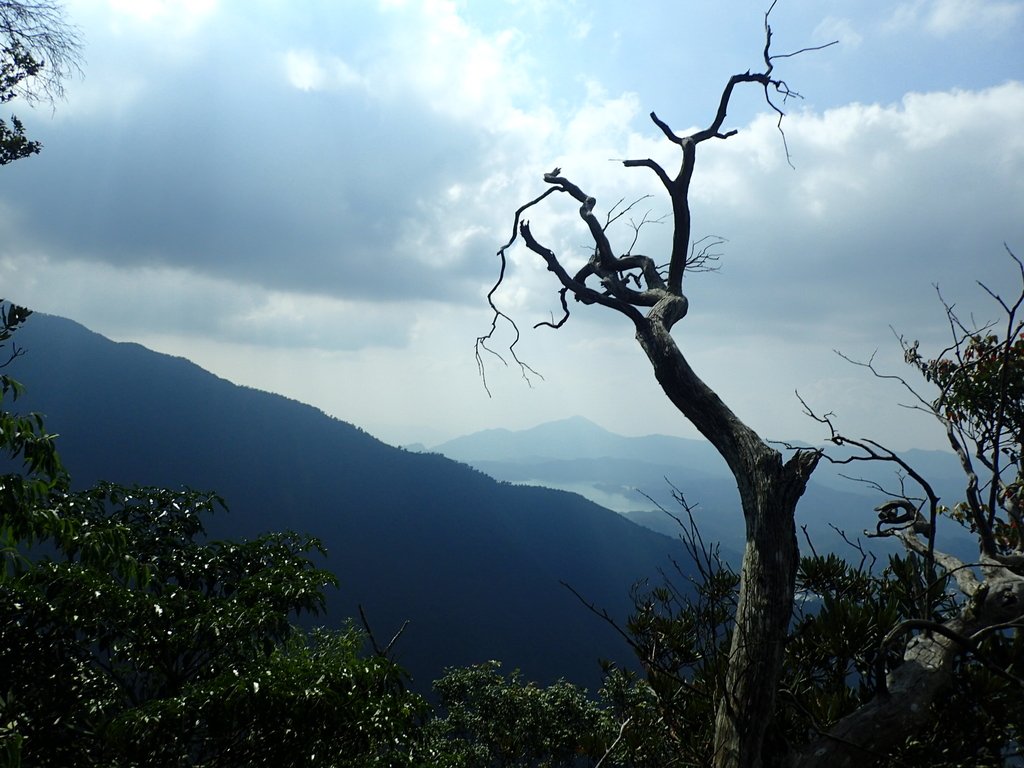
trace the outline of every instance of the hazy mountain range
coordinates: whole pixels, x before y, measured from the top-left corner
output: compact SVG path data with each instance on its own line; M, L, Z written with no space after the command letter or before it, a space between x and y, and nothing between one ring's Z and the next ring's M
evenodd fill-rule
M674 512L670 482L698 505L698 519L707 540L722 539L727 556L736 557L742 546L742 526L735 486L720 458L704 442L661 436L624 438L576 417L523 431L489 430L426 449L406 450L393 447L310 406L222 380L186 360L153 352L135 344L115 343L69 320L36 314L14 338L27 351L8 371L28 387L19 409L43 412L76 485L83 488L99 480L217 490L232 510L211 522L210 535L240 537L268 530L298 529L321 537L329 550L327 565L341 580L325 623L338 626L362 606L383 643L408 619L410 624L398 644L398 656L422 690L447 667L497 659L544 683L562 676L593 687L600 679L598 658L630 661L629 649L609 627L586 610L559 582L564 581L617 617L627 615L630 585L643 578L656 579L671 557L682 560L673 522L639 491ZM829 523L853 534L874 524L871 509L878 497L822 466L800 504L800 516L819 549L848 550ZM912 458L934 475L957 477L951 455L917 453ZM870 468L881 482L890 480L889 470L858 466L860 475Z
M672 495L678 490L695 509L695 517L706 540L722 542L724 552L736 557L743 546L743 529L738 491L724 461L706 441L658 435L627 437L614 434L579 416L519 431L487 430L439 444L430 449L468 464L500 480L562 489L580 494L654 530L676 536L679 524L657 507L679 514L682 510ZM877 519L872 508L887 497L862 479L895 490L900 480L892 464L866 463L843 465L821 461L798 507L798 524L805 526L816 549L848 555L854 553L839 532L881 554L897 550L890 542L868 541L863 535L864 528L873 530ZM946 452L911 450L902 456L931 482L945 501L951 505L962 498L957 458ZM951 526L942 530L953 539L952 550L970 556L974 540ZM833 447L828 452L840 459L842 455Z

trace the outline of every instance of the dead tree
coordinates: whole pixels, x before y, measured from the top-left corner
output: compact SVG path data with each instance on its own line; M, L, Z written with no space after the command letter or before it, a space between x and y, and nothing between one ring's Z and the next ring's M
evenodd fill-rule
M673 218L671 253L665 270L650 256L630 253L617 254L607 234L609 221L603 223L594 212L598 202L557 168L542 177L549 189L517 210L511 239L499 252L502 271L488 298L494 313L491 330L477 341L478 363L500 320L511 324L518 340L514 322L495 304L495 295L505 276L507 249L520 238L559 280L563 318L543 325L559 328L569 317L568 295L581 304L605 306L628 318L663 390L677 408L715 447L730 467L738 486L746 528L746 542L727 679L716 718L714 753L715 766L759 766L766 725L771 719L783 648L793 607L795 575L799 556L794 519L796 505L821 454L815 450L798 451L787 461L729 409L716 393L694 372L672 334L673 327L687 315L688 301L683 289L685 275L701 262L691 249L691 222L689 194L697 147L706 141L727 139L737 131L723 129L734 88L747 83L759 85L781 121L783 112L772 99L796 96L783 81L773 76L774 60L783 56L771 54L772 31L769 22L770 7L765 17L764 70L733 75L724 87L716 113L707 128L682 137L654 113L649 116L667 139L678 146L682 156L680 171L673 177L651 158L623 160L624 167L643 167L655 173L669 195ZM536 239L523 213L559 192L574 199L594 245L592 257L572 275L554 252ZM526 374L529 370L517 356L514 340L509 352Z

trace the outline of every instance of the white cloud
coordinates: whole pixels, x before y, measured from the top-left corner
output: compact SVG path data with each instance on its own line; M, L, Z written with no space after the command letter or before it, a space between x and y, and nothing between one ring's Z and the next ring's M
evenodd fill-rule
M979 27L994 31L1000 31L1015 22L1024 10L1024 4L1017 2L995 2L988 0L936 0L927 19L928 28L937 35L943 36L974 27Z
M362 76L343 60L335 56L321 56L309 50L292 49L286 52L283 58L283 63L287 80L294 87L303 91L315 91L365 85Z
M812 35L812 39L829 41L838 40L840 44L852 50L861 46L864 37L856 30L852 21L847 18L828 16L819 23Z
M516 114L516 101L525 93L538 87L539 83L530 81L528 58L523 51L524 41L521 33L511 27L488 34L470 25L460 14L457 4L443 0L424 0L413 7L403 7L401 14L393 14L393 25L386 40L379 44L372 69L366 73L374 93L387 98L405 100L411 96L437 113L462 121L481 122L499 126Z
M170 267L139 267L123 268L83 261L53 261L41 255L6 255L0 261L0 276L7 298L32 308L88 322L92 329L120 338L130 335L202 335L217 342L274 347L331 350L402 346L408 342L408 305L403 303L399 312L390 302L345 300L331 297L266 289L233 281L202 276L188 270Z
M559 312L557 286L534 253L515 247L499 300L522 325L521 354L549 378L533 390L495 361L489 401L477 381L471 343L491 321L483 296L497 275L496 249L510 237L514 210L546 189L541 174L556 165L597 200L602 217L615 202L654 193L636 213L667 214L669 201L648 168L625 169L611 158L655 158L674 175L680 153L643 114L653 105L666 119L701 120L702 91L679 76L673 47L650 43L667 55L655 72L612 50L629 28L534 1L513 12L482 11L465 3L382 0L380 14L369 4L305 13L275 2L223 8L190 5L205 34L164 40L161 26L188 28L189 13L168 2L91 15L95 28L121 24L122 35L100 34L87 79L71 95L112 109L61 106L43 155L6 171L12 191L0 215L0 280L14 299L77 319L119 338L149 339L233 378L314 402L362 425L430 421L456 433L486 425L524 426L567 413L608 414L608 391L627 392L640 406L606 416L619 431L680 431L682 422L660 393L625 321L606 310L572 303L574 318L559 332L528 330L532 323ZM849 368L828 363L834 344L855 355L886 342L890 322L909 332L940 325L930 283L961 287L998 272L1002 239L1024 252L1024 132L1024 85L904 94L891 57L896 44L853 67L830 67L828 56L787 62L787 68L813 62L829 80L827 103L837 104L853 78L868 103L791 113L784 122L797 170L789 169L773 115L748 118L762 101L747 88L730 113L740 134L701 146L693 188L694 234L726 236L722 274L688 279L692 311L677 333L694 363L738 410L775 435L793 438L794 384L823 403L871 412L871 398L851 391ZM906 2L893 17L936 35L968 25L1017 18L1019 3ZM556 194L528 214L538 238L575 266L589 255L577 204ZM1000 62L971 79L932 66L932 51L948 44L910 34L907 52L929 62L926 87L1001 82L1012 73ZM871 47L857 9L824 20L812 37ZM670 227L646 227L638 251L663 257ZM699 79L711 72L723 39L710 37ZM772 382L735 376L738 355ZM623 219L609 231L622 249L633 234ZM679 32L660 28L644 33L660 42ZM82 261L89 253L120 266ZM584 46L571 40L588 27Z
M888 22L890 30L899 30L919 25L937 37L945 37L962 32L981 30L995 34L1005 31L1018 21L1024 13L1024 4L1018 0L914 0L914 2L904 3L895 8Z
M612 153L621 152L626 137L633 121L640 111L639 101L636 95L631 93L622 94L616 97L610 97L599 84L592 81L586 83L587 98L566 123L564 143L566 147L575 146L588 151L593 151L603 146Z
M116 16L138 24L158 27L163 34L189 34L195 31L207 21L216 11L218 4L217 0L108 0L109 8Z
M592 28L591 22L587 20L583 20L578 22L575 26L571 27L571 35L574 39L583 40L589 36Z
M322 88L326 80L326 72L317 60L314 54L308 51L293 51L286 52L284 59L284 64L287 78L292 86L302 91L318 90Z
M836 188L861 188L863 199L888 199L896 195L924 193L921 206L945 193L918 185L921 179L943 177L955 192L966 180L985 182L995 190L1024 162L1024 141L1017 127L1024 121L1024 83L1011 82L978 91L953 90L941 92L907 94L900 103L886 106L854 104L820 113L798 112L787 116L782 124L798 168L780 179L808 188L808 196L825 201ZM759 194L760 184L774 184L783 151L773 115L760 117L735 137L714 148L705 148L695 182L700 199L733 208L742 207L742 201ZM750 156L776 159L751 166ZM821 185L807 185L820 176Z

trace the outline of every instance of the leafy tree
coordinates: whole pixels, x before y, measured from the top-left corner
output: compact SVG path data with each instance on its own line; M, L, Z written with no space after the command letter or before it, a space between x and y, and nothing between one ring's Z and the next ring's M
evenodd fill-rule
M924 705L924 718L912 728L892 710L893 720L876 719L877 740L841 744L856 755L852 760L828 751L815 755L831 740L829 729L880 701L892 701L887 690L911 643L901 638L905 623L918 621L925 562L917 555L893 556L886 567L876 571L862 561L855 565L832 555L802 557L797 582L805 606L797 612L786 648L777 700L763 754L764 766L819 765L827 753L838 765L908 766L1003 766L1009 757L1019 755L1020 723L1024 722L1024 689L1014 671L1024 660L1024 647L1018 634L995 633L971 653L963 653L948 666L942 695ZM659 586L639 600L630 626L637 646L660 649L656 660L645 664L645 680L615 669L609 679L617 686L621 702L615 717L630 724L615 757L620 765L703 766L711 759L714 696L725 680L726 643L712 648L710 655L694 655L693 635L697 632L728 635L733 620L705 612L693 601L668 599L671 589ZM934 584L934 622L953 619L959 609L944 580ZM650 763L642 755L658 751L660 758Z
M316 540L291 534L269 534L252 541L201 541L201 518L219 503L215 497L188 491L103 485L84 493L64 494L52 500L49 511L60 523L57 534L44 540L56 553L21 561L16 573L0 583L0 678L6 682L5 721L20 739L25 763L36 765L290 765L318 761L325 765L397 765L410 763L415 755L415 727L424 711L422 699L405 691L403 674L383 657L361 658L362 635L354 631L301 633L289 621L294 614L322 610L325 589L334 579L311 561L319 546Z
M829 442L853 452L837 463L886 462L897 468L905 477L899 489L883 489L890 498L876 508L878 519L874 536L894 538L902 544L915 568L917 583L913 593L915 613L908 613L887 635L880 651L896 655L897 663L878 679L874 697L829 728L832 747L828 751L833 765L863 765L863 745L881 753L931 729L934 711L942 711L959 686L968 682L993 689L990 701L1003 700L988 733L1003 749L1020 748L1020 716L1006 726L1002 718L1020 714L1024 705L1024 678L1019 674L1024 624L1024 510L1021 505L1024 373L1024 322L1019 315L1024 304L1024 263L1008 250L1017 269L1020 288L1011 300L982 285L1002 313L999 322L980 327L967 324L943 301L952 337L950 345L932 359L921 355L918 343L900 339L906 360L934 391L927 397L902 378L896 377L915 400L914 406L939 422L964 474L963 499L951 508L942 503L929 481L893 451L872 440L851 438L838 430L830 416L814 416L829 429ZM942 550L938 524L939 516L950 516L977 538L978 560L965 562ZM863 364L876 375L881 375L870 362ZM964 718L973 707L963 707Z
M5 401L16 399L23 391L22 385L5 372L0 374L0 459L8 469L23 465L25 471L0 474L0 588L26 563L21 547L31 544L44 534L46 519L31 512L56 489L64 486L66 479L51 435L45 433L42 418L36 414L19 415L8 411L4 406ZM6 368L22 351L11 342L12 335L32 313L26 308L0 300L0 355L4 358L0 368ZM10 698L0 683L0 757L6 765L17 765L21 749L22 737L13 721L8 716L7 702Z
M17 95L16 89L19 83L36 75L40 70L42 65L16 43L3 48L0 60L0 103L6 103ZM28 139L25 133L23 124L17 116L11 115L9 127L5 120L0 119L0 165L4 165L19 159L38 153L42 147L39 142Z
M442 713L430 723L430 735L437 755L444 755L444 765L453 768L510 768L514 766L538 766L542 768L570 768L581 765L592 765L603 757L618 726L585 691L565 681L559 681L546 688L524 682L518 672L504 676L497 661L463 669L452 669L434 685Z
M0 0L0 105L20 96L30 104L39 101L53 102L63 97L63 81L78 69L80 43L76 30L67 23L62 4L50 0ZM0 166L39 153L41 143L27 138L22 121L12 114L9 124L0 118Z
M9 573L19 560L16 544L21 541L31 543L46 533L48 516L33 510L55 490L66 486L67 478L57 453L53 436L45 431L42 417L38 414L15 414L4 407L6 401L15 401L23 391L22 385L5 372L0 374L0 453L9 469L21 463L24 471L0 474L0 513L4 522L0 529L0 578ZM0 369L4 369L23 352L10 339L31 314L29 309L0 300Z
M73 766L191 765L214 766L274 765L393 766L425 764L427 753L421 745L419 725L426 712L424 700L406 690L403 672L384 657L362 655L363 636L350 627L338 632L302 632L291 623L295 615L320 612L333 577L313 563L321 544L315 539L290 533L268 534L251 541L206 541L202 519L223 505L217 496L186 490L127 488L105 483L85 492L70 492L51 437L37 415L17 416L0 407L0 445L9 457L22 462L21 470L0 476L0 529L4 560L0 578L0 754L7 765ZM29 313L18 306L3 309L3 342ZM3 396L20 392L20 385L3 376Z

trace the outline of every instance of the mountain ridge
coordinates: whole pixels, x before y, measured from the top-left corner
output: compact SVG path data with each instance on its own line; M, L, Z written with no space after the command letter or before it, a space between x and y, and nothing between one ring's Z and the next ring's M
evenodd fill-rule
M436 454L417 454L387 445L361 429L294 400L233 384L186 360L156 353L137 344L113 342L71 321L37 313L14 338L26 352L9 371L28 388L17 407L43 412L76 485L85 487L99 480L215 490L226 499L231 513L213 518L208 526L212 536L249 537L265 530L295 529L321 537L328 548L327 566L338 575L342 588L331 599L330 619L337 624L364 607L376 634L390 637L408 618L411 622L398 645L398 660L410 669L421 687L447 667L498 659L543 683L563 676L592 687L600 681L599 657L628 662L630 652L612 630L586 610L559 582L569 582L588 598L624 619L633 581L657 577L657 570L680 551L677 544L575 494L499 482L472 468Z
M695 518L706 541L720 543L737 566L745 534L735 482L724 461L707 441L658 434L635 437L620 436L579 416L544 423L524 430L482 430L435 445L430 449L464 462L500 480L571 490L666 535L678 535L678 525L660 510L680 511L675 495L680 492L695 509ZM857 464L857 472L866 481L858 483L845 476L851 467L823 460L818 466L797 509L797 519L819 551L859 557L844 537L855 539L876 525L875 505L886 498L875 486L899 487L900 480L889 463ZM931 481L942 499L958 499L962 474L954 453L913 449L901 455ZM970 558L975 555L973 539L947 521L941 521L944 531L956 539L953 550ZM874 539L869 547L880 555L898 551L898 545ZM844 456L836 446L827 446L828 453L838 459Z

